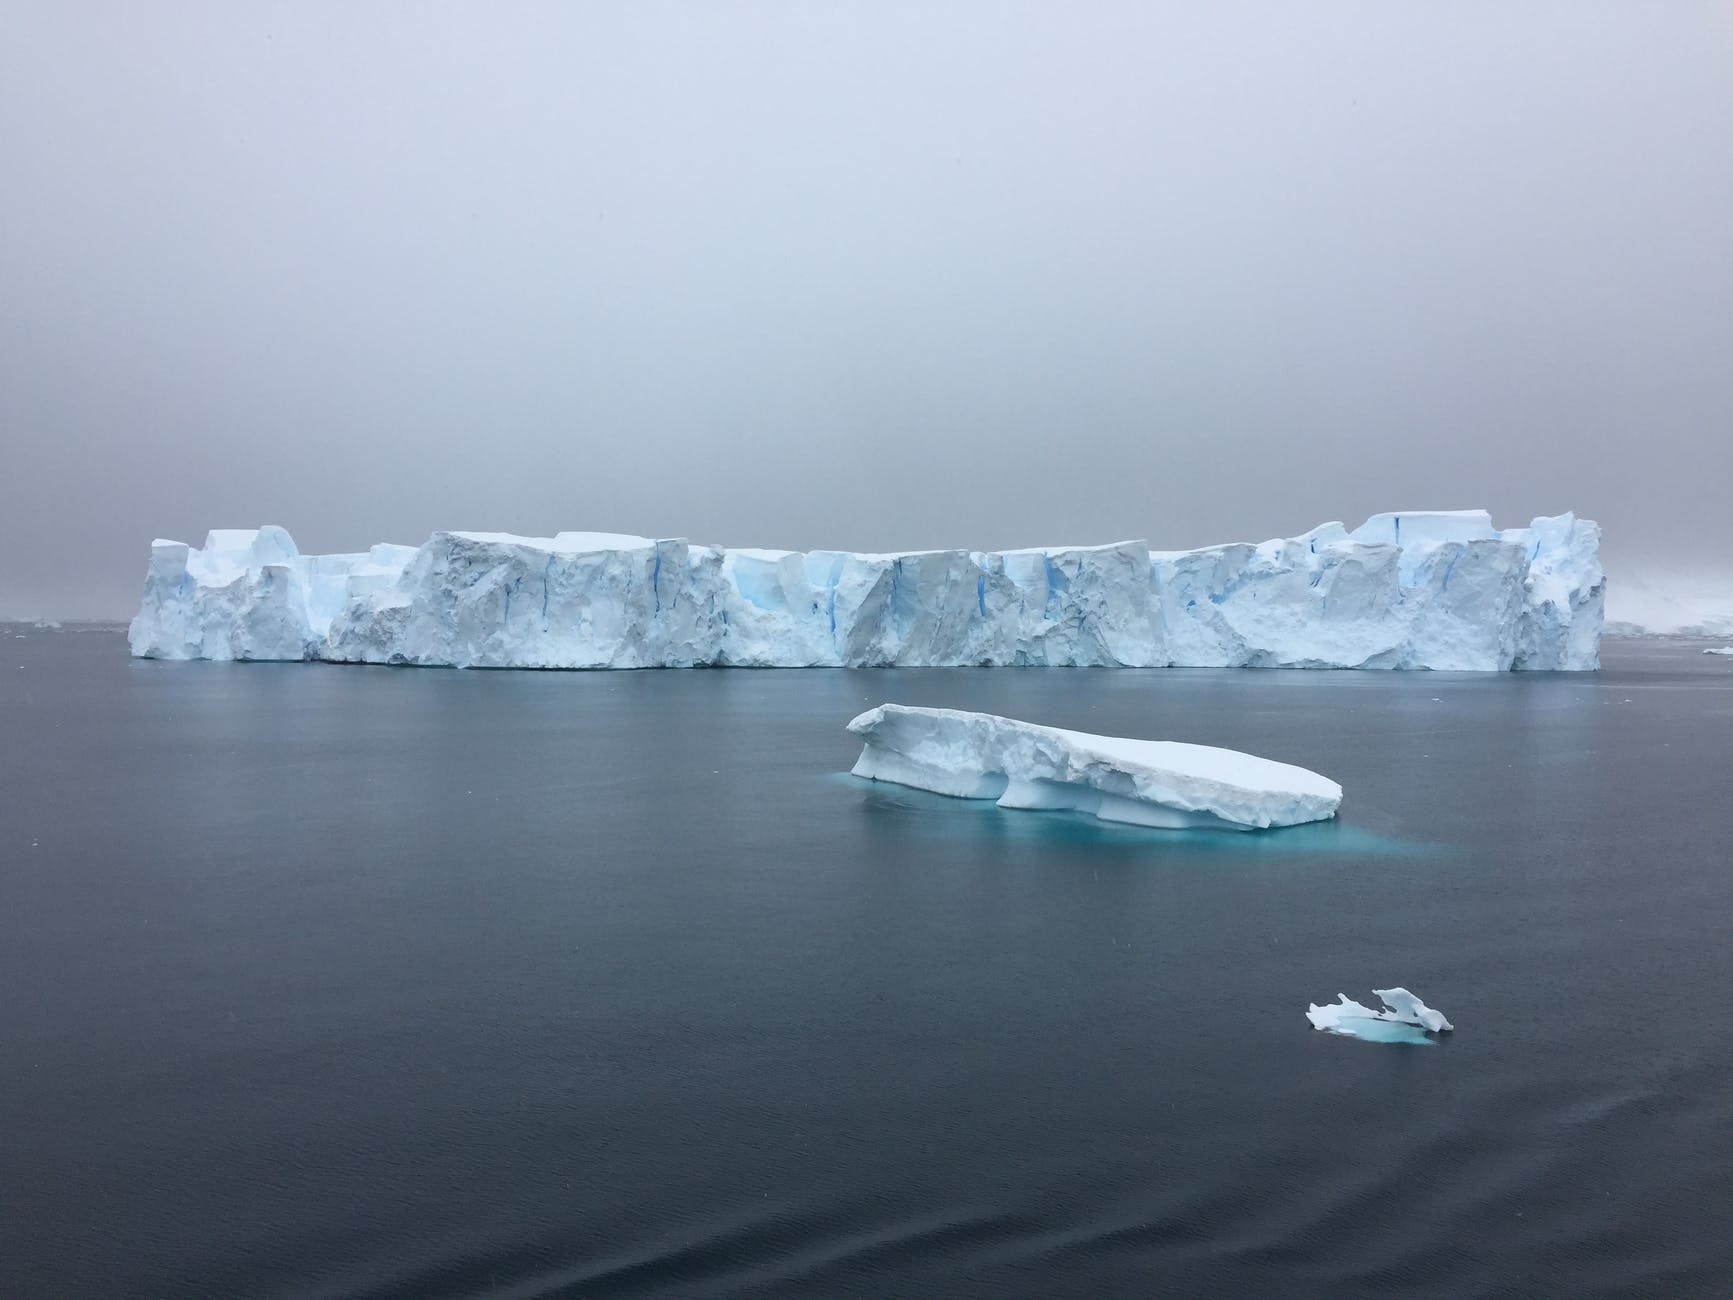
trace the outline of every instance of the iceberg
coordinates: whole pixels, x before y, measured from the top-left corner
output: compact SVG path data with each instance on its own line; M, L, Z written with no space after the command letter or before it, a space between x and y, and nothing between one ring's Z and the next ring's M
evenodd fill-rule
M1339 993L1337 1004L1310 1004L1306 1016L1314 1029L1381 1042L1429 1043L1435 1041L1427 1035L1453 1031L1453 1025L1442 1013L1428 1006L1404 987L1373 991L1387 1009L1375 1010Z
M1668 573L1636 571L1622 572L1608 594L1604 635L1615 637L1665 636L1718 638L1733 635L1733 574L1726 571Z
M350 554L302 555L283 527L214 530L200 548L167 539L153 542L141 606L128 631L133 655L164 659L283 660L501 668L996 666L1252 667L1507 670L1597 668L1604 593L1597 524L1565 514L1499 532L1484 510L1378 514L1353 531L1331 522L1295 538L1156 552L1141 541L986 552L961 550L873 553L728 548L622 534L565 531L546 537L441 530L419 547L385 544Z
M1248 830L1292 825L1333 818L1343 796L1340 785L1307 769L1227 749L1178 742L1108 737L1054 728L983 713L885 704L853 718L847 729L865 742L852 774L967 799L992 800L1001 808L1078 811L1106 821L1170 829L1202 828Z
M1729 646L1706 648L1701 652L1706 655L1723 656L1733 656L1733 644Z

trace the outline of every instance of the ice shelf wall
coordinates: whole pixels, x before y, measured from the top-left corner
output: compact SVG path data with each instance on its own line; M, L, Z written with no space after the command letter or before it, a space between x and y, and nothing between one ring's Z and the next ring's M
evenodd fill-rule
M201 548L163 539L153 543L141 608L128 633L135 656L166 659L303 660L438 666L588 669L717 666L1222 666L1470 670L1585 670L1597 668L1604 592L1597 524L1565 514L1500 532L1483 510L1379 514L1352 531L1330 522L1296 538L1156 552L1142 542L986 552L944 550L880 554L733 549L625 535L565 532L546 538L439 531L420 547L378 545L357 554L303 556L282 527L212 531Z

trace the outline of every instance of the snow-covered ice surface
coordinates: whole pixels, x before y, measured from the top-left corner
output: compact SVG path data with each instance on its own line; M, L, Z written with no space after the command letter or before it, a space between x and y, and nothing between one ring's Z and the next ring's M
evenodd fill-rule
M1442 1013L1428 1006L1404 987L1374 990L1374 995L1384 1003L1385 1009L1377 1011L1340 993L1337 1003L1324 1005L1310 1004L1306 1015L1314 1029L1378 1042L1429 1043L1435 1041L1429 1035L1453 1030L1453 1026Z
M1185 743L1100 736L1038 725L984 713L884 704L853 719L847 729L865 742L853 774L967 799L993 800L1003 808L1078 811L1107 821L1171 829L1210 828L1244 830L1294 825L1333 817L1343 795L1340 785L1310 770L1227 749Z
M1733 645L1728 646L1707 648L1702 651L1702 654L1722 656L1733 656Z
M1143 542L991 552L949 550L880 554L732 549L626 535L570 532L540 538L476 532L437 532L421 547L378 545L362 553L305 557L281 527L211 531L202 548L160 539L152 547L141 607L129 630L135 656L178 659L318 660L473 667L608 668L715 666L1224 666L1501 670L1597 668L1604 591L1597 524L1566 514L1500 532L1483 510L1380 514L1351 532L1334 522L1293 538L1155 553Z
M1644 636L1719 637L1733 635L1733 573L1660 574L1639 572L1620 573L1609 586L1604 634L1619 637Z

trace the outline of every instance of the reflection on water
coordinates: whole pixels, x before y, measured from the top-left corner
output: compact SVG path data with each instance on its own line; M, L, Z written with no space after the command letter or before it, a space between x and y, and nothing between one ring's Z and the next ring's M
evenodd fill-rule
M1330 854L1414 857L1443 853L1443 846L1381 833L1354 821L1351 815L1292 827L1253 831L1150 828L1112 822L1070 811L1006 810L987 800L968 800L838 772L818 779L853 793L862 816L915 836L1041 843L1098 850L1109 856L1133 854L1155 863L1177 863L1198 857L1237 858L1268 865L1292 855Z

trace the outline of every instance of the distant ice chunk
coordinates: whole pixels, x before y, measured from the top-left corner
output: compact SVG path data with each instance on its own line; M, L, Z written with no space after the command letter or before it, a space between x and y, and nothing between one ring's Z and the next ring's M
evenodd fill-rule
M1387 1009L1375 1010L1339 993L1339 1003L1322 1006L1311 1004L1306 1016L1314 1029L1372 1041L1424 1043L1432 1041L1427 1034L1453 1031L1453 1025L1442 1013L1428 1006L1404 987L1374 990Z
M1171 829L1206 828L1245 830L1294 825L1333 817L1343 795L1339 784L1306 769L1231 750L1178 742L1107 737L1043 726L983 713L885 704L853 719L847 729L866 742L853 774L964 798L993 800L1003 808L1074 810L1108 821Z
M1695 636L1719 638L1733 635L1733 573L1724 570L1707 572L1622 572L1607 598L1605 634L1616 637L1655 636Z
M1702 654L1722 656L1733 656L1733 645L1728 646L1707 648L1702 651Z

